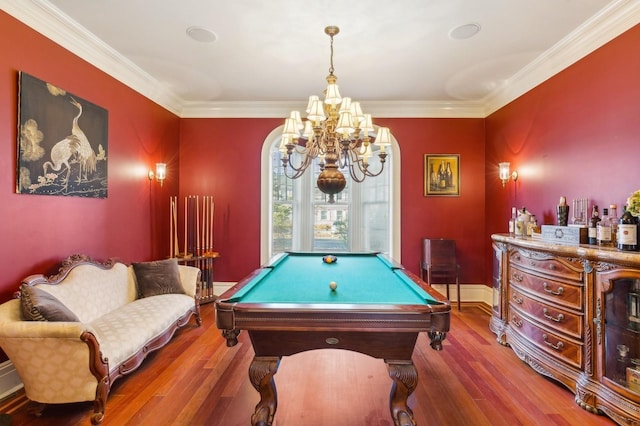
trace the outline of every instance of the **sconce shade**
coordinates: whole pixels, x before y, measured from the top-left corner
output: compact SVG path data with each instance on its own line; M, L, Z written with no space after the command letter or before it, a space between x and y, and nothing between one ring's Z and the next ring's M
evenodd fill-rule
M499 175L500 179L502 182L503 187L505 187L510 177L510 163L508 162L503 162L499 163Z
M166 177L166 163L156 163L156 179L160 181L163 181Z
M505 187L507 182L511 179L516 183L518 176L517 170L510 173L510 162L499 162L499 176L502 183L503 187Z
M155 178L160 184L161 187L166 177L166 163L156 163L155 172L153 170L149 170L148 175L148 177L150 181L154 179L155 176Z

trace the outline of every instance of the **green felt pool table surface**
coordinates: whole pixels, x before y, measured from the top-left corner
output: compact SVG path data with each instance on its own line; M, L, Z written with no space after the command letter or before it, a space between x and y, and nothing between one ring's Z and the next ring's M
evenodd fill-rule
M413 305L435 304L439 303L412 280L400 266L383 255L346 253L335 255L336 261L329 263L323 261L323 255L315 253L286 253L276 258L261 271L229 300L242 303L352 304L390 304ZM328 285L333 281L337 283L336 291L332 291Z

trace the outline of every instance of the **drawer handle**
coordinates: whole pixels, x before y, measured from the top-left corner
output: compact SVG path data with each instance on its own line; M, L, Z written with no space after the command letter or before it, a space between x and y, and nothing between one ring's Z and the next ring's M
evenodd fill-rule
M548 314L548 309L544 307L543 312L544 317L550 320L557 322L561 322L565 318L563 314L561 312L557 317L553 317L553 316Z
M513 279L518 282L522 282L524 278L523 275L519 274L515 272L513 274Z
M513 294L512 296L512 300L517 304L521 304L523 303L523 299L516 294Z
M521 320L514 315L511 319L511 323L520 328L523 324Z
M563 348L563 342L560 341L555 345L552 343L548 341L548 336L545 334L543 334L543 339L545 344L553 349L557 351L561 351Z
M559 288L555 291L549 288L549 286L546 281L543 284L544 291L550 294L558 296L563 294L564 290L562 286L558 287Z
M549 267L549 269L555 271L556 269L556 265L552 264L550 264Z

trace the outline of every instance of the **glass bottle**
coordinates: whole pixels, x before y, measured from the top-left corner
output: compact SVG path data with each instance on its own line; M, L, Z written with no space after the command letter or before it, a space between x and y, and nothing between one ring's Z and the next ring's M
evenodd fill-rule
M589 244L593 245L597 245L597 224L601 220L599 216L598 205L593 205L592 215L589 222L588 235L588 240Z
M608 208L603 208L603 214L602 219L598 222L597 227L597 245L604 247L609 247L612 245L611 234L611 224L609 220L608 213Z
M537 220L535 215L531 215L529 223L527 225L527 234L528 236L532 236L534 232L537 232Z
M638 221L623 205L623 213L619 221L618 228L618 233L617 248L626 251L638 251L638 242L637 238L638 232Z
M629 347L623 344L616 347L618 353L616 359L616 380L623 385L626 385L626 369L630 363L628 355L629 353Z
M511 217L509 221L508 228L510 237L514 237L515 235L515 229L517 217L517 209L516 207L512 207L511 212Z
M617 241L618 225L619 219L617 215L617 204L612 204L609 206L608 217L611 228L611 247L617 247Z

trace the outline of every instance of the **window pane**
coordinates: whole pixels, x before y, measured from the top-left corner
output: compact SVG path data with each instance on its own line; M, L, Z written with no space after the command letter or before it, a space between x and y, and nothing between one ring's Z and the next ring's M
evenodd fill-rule
M314 222L313 251L325 251L329 250L336 251L348 251L348 222L347 218L348 206L337 204L316 204L314 211ZM326 219L322 220L323 215Z
M293 213L294 187L293 180L286 177L280 160L280 154L276 149L272 155L272 187L273 205L271 215L271 231L272 235L271 248L271 253L276 254L292 249L293 232Z
M293 180L288 178L284 174L284 170L280 159L281 155L277 149L272 152L272 187L273 199L279 201L293 201Z
M273 203L272 222L272 253L275 254L283 252L292 249L292 241L293 237L292 232L293 214L293 209L291 204L283 203Z
M363 231L359 241L363 244L360 249L370 251L376 251L389 253L390 249L390 193L390 161L385 162L385 170L379 176L373 177L368 177L360 184L361 196L362 220L362 227ZM379 157L375 156L370 159L370 164L369 168L371 172L375 173L380 170ZM389 155L386 160L391 160Z

